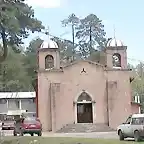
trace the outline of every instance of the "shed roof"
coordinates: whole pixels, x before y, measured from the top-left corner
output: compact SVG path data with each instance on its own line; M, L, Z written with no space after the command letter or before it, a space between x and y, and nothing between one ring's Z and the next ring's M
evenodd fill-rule
M11 98L18 98L16 99L23 98L35 98L36 97L36 93L34 92L0 92L0 99L6 98L10 99Z

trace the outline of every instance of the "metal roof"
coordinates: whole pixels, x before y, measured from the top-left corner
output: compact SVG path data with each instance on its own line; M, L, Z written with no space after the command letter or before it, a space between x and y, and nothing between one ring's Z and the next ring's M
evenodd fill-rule
M0 92L0 99L7 98L7 99L14 98L16 99L17 97L17 99L22 98L35 98L36 97L36 93L34 92Z
M132 118L144 117L144 114L134 114L133 113Z
M26 110L9 110L7 114L8 115L20 115L24 112L26 112Z

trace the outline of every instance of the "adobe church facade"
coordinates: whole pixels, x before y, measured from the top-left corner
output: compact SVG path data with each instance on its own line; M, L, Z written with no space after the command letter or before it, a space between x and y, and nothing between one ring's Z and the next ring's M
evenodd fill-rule
M38 61L39 65L38 76L38 115L42 123L44 131L51 131L55 132L67 124L80 123L88 123L103 124L115 129L118 125L125 121L128 116L133 113L138 113L138 105L132 102L131 89L131 85L132 71L127 68L127 47L120 40L112 39L107 43L107 48L105 49L106 57L106 66L90 61L84 60L76 61L68 65L61 67L60 64L60 58L58 45L54 41L50 40L48 42L44 41L41 45L38 52Z

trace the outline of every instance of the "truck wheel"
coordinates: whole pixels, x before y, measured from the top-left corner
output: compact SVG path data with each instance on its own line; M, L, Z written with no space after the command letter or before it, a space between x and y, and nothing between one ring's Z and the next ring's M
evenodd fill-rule
M13 136L17 136L16 132L13 132Z
M31 136L34 136L33 132L32 134L31 132Z
M42 136L42 132L40 132L39 131L38 136Z
M119 130L118 135L119 135L119 139L120 141L124 140L124 136L121 130Z
M134 140L137 142L139 142L141 138L139 132L140 131L135 131L134 134Z

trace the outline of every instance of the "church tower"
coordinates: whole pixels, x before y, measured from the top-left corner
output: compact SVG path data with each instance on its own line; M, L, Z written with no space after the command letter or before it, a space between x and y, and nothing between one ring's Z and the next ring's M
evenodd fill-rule
M56 42L50 39L47 41L43 41L43 42L40 47L39 49L38 56L39 70L46 70L55 69L59 69L60 67L60 58L58 46Z
M51 100L49 92L50 85L51 81L49 81L49 75L47 74L51 73L51 71L60 69L60 59L59 50L58 46L56 42L50 39L46 40L48 41L43 41L43 42L40 46L38 50L38 67L39 65L38 72L38 76L37 101L37 114L39 117L41 121L44 128L43 129L44 131L48 131L51 130L52 125L51 127L52 120L49 114L51 114L51 104L50 106Z
M127 46L125 46L121 40L118 40L115 38L111 39L110 39L107 44L107 46L105 50L106 56L106 63L107 67L115 69L127 69Z

